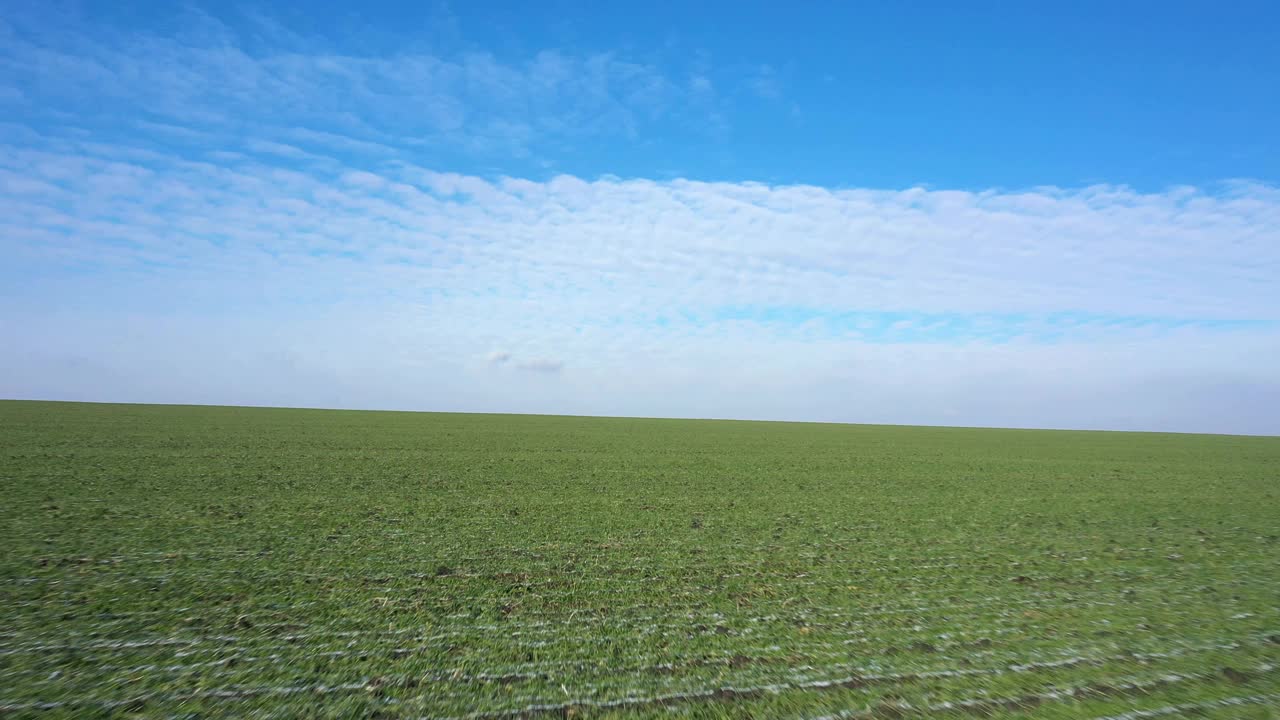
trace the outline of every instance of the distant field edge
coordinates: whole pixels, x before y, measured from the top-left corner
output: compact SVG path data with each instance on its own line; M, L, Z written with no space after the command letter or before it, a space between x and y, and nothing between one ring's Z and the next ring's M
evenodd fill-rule
M446 410L414 410L350 407L294 406L181 403L162 403L74 400L56 400L36 398L0 398L0 407L22 404L40 405L141 407L159 409L184 409L199 408L233 410L296 411L334 413L400 414L405 415L456 415L468 417L590 419L614 421L633 421L715 423L744 423L768 425L799 425L844 426L863 428L891 428L950 431L993 430L1029 433L1086 433L1158 436L1182 436L1280 438L1280 435L1259 433L1200 433L1160 430L1107 429L1103 428L993 426L973 425L920 425L889 423L718 417L663 417L632 415L595 415L564 413L508 412L493 412Z

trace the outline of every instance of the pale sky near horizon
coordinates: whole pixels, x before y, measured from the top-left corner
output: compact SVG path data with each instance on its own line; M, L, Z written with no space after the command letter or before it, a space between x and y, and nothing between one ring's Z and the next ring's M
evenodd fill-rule
M644 3L606 12L589 3L312 3L10 2L0 16L0 397L15 398L1280 434L1280 59L1272 40L1280 9L1268 3L1090 3L1012 8L994 4L826 5Z

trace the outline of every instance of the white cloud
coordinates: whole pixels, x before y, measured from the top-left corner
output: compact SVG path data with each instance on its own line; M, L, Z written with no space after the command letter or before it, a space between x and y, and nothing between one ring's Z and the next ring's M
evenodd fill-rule
M362 55L318 38L304 38L263 17L249 16L252 32L244 33L205 13L189 11L173 36L99 29L74 13L15 12L0 29L0 102L78 115L87 100L97 112L135 118L142 108L151 119L136 119L136 125L169 138L189 139L202 132L241 136L251 126L256 137L308 144L300 150L395 153L406 146L468 152L491 158L529 154L544 145L587 138L634 138L644 124L684 113L690 96L713 94L709 84L692 89L668 80L662 67L609 53L584 54L545 49L523 58L501 59L485 52L438 54L406 48ZM260 48L264 28L272 43Z
M6 255L0 395L598 413L1280 432L1271 403L1280 381L1270 360L1280 349L1280 189L1241 182L1213 192L1184 188L1146 194L1115 186L1009 192L905 191L614 179L490 180L406 165L281 167L270 153L215 165L153 150L135 160L126 146L31 139L0 146L0 242ZM466 358L531 372L484 372Z
M307 152L295 146L283 143L251 139L245 143L245 147L252 152L273 155L290 159L324 163L331 162L330 158Z
M45 17L38 43L16 18L0 28L0 101L24 108L0 128L0 396L440 409L1276 432L1280 379L1272 361L1280 349L1280 188L1248 182L1146 193L1116 186L983 191L849 189L683 180L482 177L413 162L452 151L511 158L560 141L641 138L646 124L691 113L714 134L727 129L724 87L745 88L700 59L678 72L617 55L541 51L513 60L482 54L404 52L381 56L356 54L259 22L276 45L252 52L220 21L197 14L179 37L93 33L73 17ZM106 118L118 109L134 119L109 134L77 127L86 104ZM782 89L772 68L744 76L751 91L770 98Z

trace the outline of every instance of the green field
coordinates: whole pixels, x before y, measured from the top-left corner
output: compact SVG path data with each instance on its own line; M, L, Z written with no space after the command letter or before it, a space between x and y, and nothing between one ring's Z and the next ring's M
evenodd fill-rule
M276 717L893 717L986 715L1052 717L1157 717L1182 713L1221 719L1280 715L1280 438L739 422L46 403L0 401L0 539L4 547L0 626L0 714L17 716Z

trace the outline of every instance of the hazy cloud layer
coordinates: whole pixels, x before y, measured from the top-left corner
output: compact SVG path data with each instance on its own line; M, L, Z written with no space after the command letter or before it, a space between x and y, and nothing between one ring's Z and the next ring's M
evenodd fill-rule
M447 172L405 149L431 146L472 155L537 153L561 140L642 135L647 123L694 111L712 134L732 122L713 69L680 74L612 54L576 55L548 49L518 60L416 51L384 58L322 52L308 39L278 36L270 48L254 47L213 19L196 17L182 36L97 37L69 21L53 43L11 18L0 35L0 181L0 396L163 402L192 402L1280 433L1280 188L1245 182L1144 193L1113 186L981 191L849 188L561 176L533 179ZM786 71L759 65L737 91L784 103Z
M518 366L520 369L534 372L554 374L560 372L563 367L563 362L558 360L543 358L535 358L521 362Z
M0 229L6 258L2 395L67 397L879 421L1277 431L1275 416L1280 190L1249 184L1145 194L1109 187L1002 192L897 191L558 177L545 183L440 173L391 161L371 172L329 161L288 169L263 156L214 163L147 148L29 137L0 147Z

